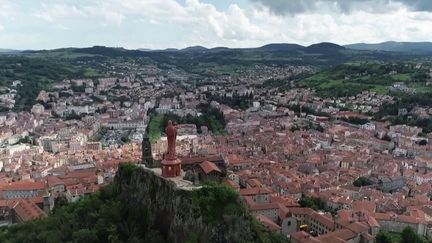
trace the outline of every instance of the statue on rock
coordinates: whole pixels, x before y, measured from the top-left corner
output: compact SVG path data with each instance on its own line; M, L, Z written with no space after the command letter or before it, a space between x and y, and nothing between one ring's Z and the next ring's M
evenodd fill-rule
M168 143L168 147L167 152L168 150L167 159L174 160L177 158L176 153L176 144L177 130L175 126L173 124L171 120L168 121L168 125L166 128L167 139Z
M162 168L162 176L165 177L174 177L181 176L182 171L181 168L181 160L177 159L176 150L176 144L177 130L175 126L173 124L171 120L170 120L166 128L167 141L168 145L167 151L168 151L165 157L162 161L161 164Z

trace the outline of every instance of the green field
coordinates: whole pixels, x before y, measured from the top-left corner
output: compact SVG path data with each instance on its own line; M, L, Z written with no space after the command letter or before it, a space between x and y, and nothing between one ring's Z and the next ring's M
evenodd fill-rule
M403 82L409 87L415 88L419 92L432 92L432 86L426 86L426 82L428 78L428 67L421 69L417 69L405 63L357 63L353 63L340 65L330 69L323 70L310 77L304 79L299 82L300 86L307 87L315 89L318 95L324 97L338 97L355 95L363 91L367 90L376 92L380 94L389 94L390 90L389 87L398 82Z
M148 132L150 141L153 142L157 141L161 136L161 131L160 127L162 126L163 119L163 115L159 114L156 115L152 117L148 126Z

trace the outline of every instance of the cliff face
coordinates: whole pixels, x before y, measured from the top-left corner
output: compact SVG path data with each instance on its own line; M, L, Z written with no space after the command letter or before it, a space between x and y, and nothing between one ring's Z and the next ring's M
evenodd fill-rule
M260 234L256 229L256 223L248 212L235 192L230 189L220 185L210 185L194 191L186 191L177 188L174 182L163 179L148 170L137 166L128 165L120 167L114 182L114 187L122 201L127 202L129 207L145 207L147 211L147 218L145 219L152 230L158 231L165 236L168 242L259 242Z
M130 164L121 164L113 183L103 188L98 192L85 197L74 203L67 203L60 200L51 215L43 219L6 227L0 227L0 242L16 243L29 242L72 242L101 243L112 242L121 243L125 242L130 243L146 242L150 243L215 242L219 243L258 242L288 242L286 237L270 233L259 223L254 219L241 201L237 193L231 189L222 185L212 184L204 186L198 190L188 191L178 189L172 181L168 181L141 167ZM183 188L191 189L182 185Z

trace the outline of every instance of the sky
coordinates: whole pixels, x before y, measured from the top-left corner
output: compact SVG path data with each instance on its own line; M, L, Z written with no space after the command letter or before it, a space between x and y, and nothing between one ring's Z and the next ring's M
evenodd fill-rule
M169 48L181 48L197 45L212 47L224 46L231 47L256 47L271 43L295 43L305 45L321 42L332 42L340 44L346 44L363 42L372 43L387 41L432 41L432 0L62 0L0 0L0 48L19 49L50 49L66 47L84 47L100 45L133 49L142 48L158 49Z

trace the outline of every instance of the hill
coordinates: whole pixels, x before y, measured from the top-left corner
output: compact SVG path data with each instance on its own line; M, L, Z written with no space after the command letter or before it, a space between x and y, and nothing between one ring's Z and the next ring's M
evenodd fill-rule
M203 52L209 50L205 47L201 46L190 46L192 47L188 47L180 50L180 51L185 52Z
M324 42L322 43L313 44L303 49L305 52L310 53L314 53L331 54L335 54L346 49L345 47L332 43Z
M268 232L247 210L236 192L229 188L222 185L212 184L207 185L198 190L188 191L178 189L173 182L160 178L151 172L135 165L123 164L119 168L113 184L103 189L98 193L82 199L76 203L56 207L52 215L45 219L0 229L0 242L16 243L23 242L141 242L243 242L289 242L285 237Z
M301 49L305 47L302 46L297 44L276 43L275 44L271 44L265 45L261 47L255 48L255 50L262 51L296 51Z
M16 54L20 52L19 50L9 49L0 49L0 54Z
M200 46L190 47L181 50L173 49L148 51L130 50L119 48L113 48L97 46L88 48L73 49L73 53L85 55L99 55L113 58L120 57L144 57L152 60L157 63L173 65L183 69L188 72L199 74L209 73L209 69L220 68L224 66L230 69L236 66L247 66L259 64L272 65L310 65L324 67L336 65L349 61L374 60L384 61L391 60L395 61L397 60L411 58L408 54L355 50L350 49L331 43L320 43L305 47L293 44L271 44L257 48L227 48L221 47L209 49Z
M402 52L411 53L432 53L432 42L400 42L388 41L390 42L386 42L374 44L368 44L362 43L347 45L344 47L351 49L359 50L380 51Z
M394 83L401 82L405 83L407 87L413 90L417 99L421 99L423 95L430 95L432 89L427 85L429 69L426 65L424 68L417 68L413 65L405 62L397 63L385 63L360 62L356 63L347 63L333 67L329 69L324 69L316 73L312 76L302 79L299 84L309 88L313 88L320 97L337 97L352 96L366 90L376 92L380 94L388 94L397 95L389 89ZM409 93L402 94L402 96L409 97ZM415 103L412 99L411 103Z

